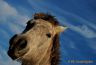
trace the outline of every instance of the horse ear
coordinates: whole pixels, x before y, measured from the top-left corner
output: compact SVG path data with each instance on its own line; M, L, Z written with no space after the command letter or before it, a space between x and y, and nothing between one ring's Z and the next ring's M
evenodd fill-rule
M58 26L55 28L55 32L58 33L62 32L68 28L67 26Z

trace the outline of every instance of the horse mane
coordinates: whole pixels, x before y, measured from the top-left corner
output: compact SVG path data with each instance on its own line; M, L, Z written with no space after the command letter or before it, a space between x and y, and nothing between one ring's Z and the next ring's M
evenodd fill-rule
M53 25L55 26L59 24L56 18L54 17L56 16L51 16L53 15L46 13L48 14L42 13L35 13L34 15L34 19L41 19L45 20L49 22Z
M51 65L58 65L60 60L60 53L59 49L60 47L59 40L59 36L60 35L56 34L53 39L53 45L51 51L52 51L51 54Z

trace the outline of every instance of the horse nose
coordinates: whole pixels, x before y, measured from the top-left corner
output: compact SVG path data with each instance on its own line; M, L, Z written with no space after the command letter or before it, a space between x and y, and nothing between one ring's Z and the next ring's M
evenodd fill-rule
M9 49L14 49L12 48L16 49L16 47L18 51L19 51L25 48L26 48L27 44L27 41L25 36L21 35L19 35L15 34L10 40L10 42L9 40L10 45Z
M16 34L10 39L9 44L11 45L16 37L17 37L17 34Z
M22 38L20 39L19 39L17 43L18 49L18 50L22 50L26 48L27 44L27 40Z

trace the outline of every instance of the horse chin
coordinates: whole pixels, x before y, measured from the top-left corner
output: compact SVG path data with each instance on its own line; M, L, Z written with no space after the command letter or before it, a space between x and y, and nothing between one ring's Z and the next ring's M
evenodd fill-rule
M25 49L20 51L15 52L15 56L16 56L15 60L21 60L27 53L29 49Z
M25 54L24 55L17 57L14 59L13 60L20 62L23 60L23 57Z
M19 56L14 60L19 61L23 59L23 58L26 54L25 52L24 54L18 55L20 56L16 55Z
M23 56L16 57L18 56L10 56L12 60L16 60L17 61L21 59L22 57Z
M27 53L27 51L23 53L16 53L18 52L11 53L13 52L9 50L8 52L8 56L11 57L12 60L18 60L22 59L25 54Z

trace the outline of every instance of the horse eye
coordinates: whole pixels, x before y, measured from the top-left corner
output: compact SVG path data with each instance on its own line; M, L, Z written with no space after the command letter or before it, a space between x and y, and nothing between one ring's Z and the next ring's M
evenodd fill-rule
M51 33L47 33L46 35L49 39L51 37Z

